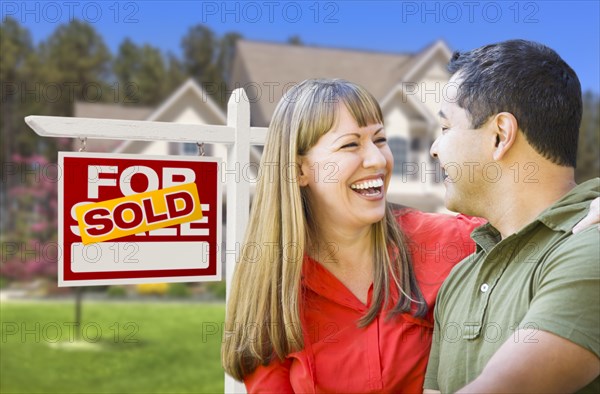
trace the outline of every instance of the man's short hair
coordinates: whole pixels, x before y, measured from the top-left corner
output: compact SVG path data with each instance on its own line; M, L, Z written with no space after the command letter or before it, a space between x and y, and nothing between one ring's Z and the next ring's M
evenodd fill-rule
M467 111L473 128L479 128L492 116L500 112L509 112L514 115L529 144L544 157L557 165L576 167L576 159L578 136L582 113L582 102L580 82L575 72L555 51L541 44L523 40L511 40L488 45L463 53L455 52L447 67L451 74L459 73L460 86L457 98L457 104Z

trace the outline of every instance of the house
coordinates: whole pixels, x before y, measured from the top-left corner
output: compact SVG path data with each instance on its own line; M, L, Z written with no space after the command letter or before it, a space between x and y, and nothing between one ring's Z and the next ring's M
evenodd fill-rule
M277 103L290 86L307 78L343 78L362 85L374 95L381 104L388 140L395 159L394 174L388 193L388 199L394 202L432 212L443 211L443 181L439 164L429 156L429 148L439 132L437 114L446 83L450 76L445 67L452 53L443 41L438 41L415 54L394 54L246 41L239 40L232 64L232 71L229 82L230 89L241 87L245 89L251 103L251 122L253 126L267 126Z
M188 124L205 124L224 125L227 117L223 111L193 79L188 79L159 106L155 108L85 103L77 102L75 106L74 117L104 118L169 122ZM131 153L153 155L194 155L198 153L198 146L194 144L163 141L156 141L88 140L87 149L91 151L110 151L120 153ZM207 155L224 156L224 151L220 151L220 147L207 147L205 149Z
M252 126L267 126L278 101L293 84L308 78L342 78L358 83L370 91L381 104L389 143L394 155L395 167L388 195L390 201L432 212L443 211L443 198L444 190L439 165L429 157L429 147L440 131L436 115L449 73L444 69L452 53L443 41L438 41L415 54L397 54L291 45L239 40L237 45L228 82L230 91L240 87L245 89L250 102ZM226 124L226 114L207 93L211 87L199 85L190 78L156 109L104 105L76 103L75 117L98 117L183 123ZM88 141L88 150L151 154L198 154L197 145L158 141L137 141L113 142ZM226 157L226 148L216 144L206 149L206 155ZM258 163L262 149L251 146L251 161Z

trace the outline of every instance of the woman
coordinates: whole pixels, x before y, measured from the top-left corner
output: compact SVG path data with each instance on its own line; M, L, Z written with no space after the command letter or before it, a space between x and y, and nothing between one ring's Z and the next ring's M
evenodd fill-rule
M481 219L458 216L430 214L403 208L392 209L385 199L393 168L393 158L387 142L381 110L375 99L363 88L342 80L308 80L294 87L279 103L273 116L260 168L278 168L282 176L262 176L258 182L251 215L230 296L222 354L224 368L232 377L244 381L249 392L421 392L432 335L432 310L439 287L453 266L475 249L469 236L472 230L483 223Z

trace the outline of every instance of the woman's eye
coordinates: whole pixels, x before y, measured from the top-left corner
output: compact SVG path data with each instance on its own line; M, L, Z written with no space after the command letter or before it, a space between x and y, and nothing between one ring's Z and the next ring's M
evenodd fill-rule
M359 145L355 142L350 143L346 144L341 147L342 149L347 148L353 147L357 147Z
M385 143L387 142L387 138L383 137L378 139L375 142L379 144L381 143Z

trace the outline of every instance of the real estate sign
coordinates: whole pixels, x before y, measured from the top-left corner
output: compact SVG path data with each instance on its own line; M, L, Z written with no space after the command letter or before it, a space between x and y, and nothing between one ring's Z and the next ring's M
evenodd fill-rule
M59 181L58 199L59 211L58 239L61 252L58 269L58 286L77 286L163 282L192 282L221 280L220 250L221 216L220 164L219 159L204 157L157 156L72 152L59 152L59 167L62 171Z

